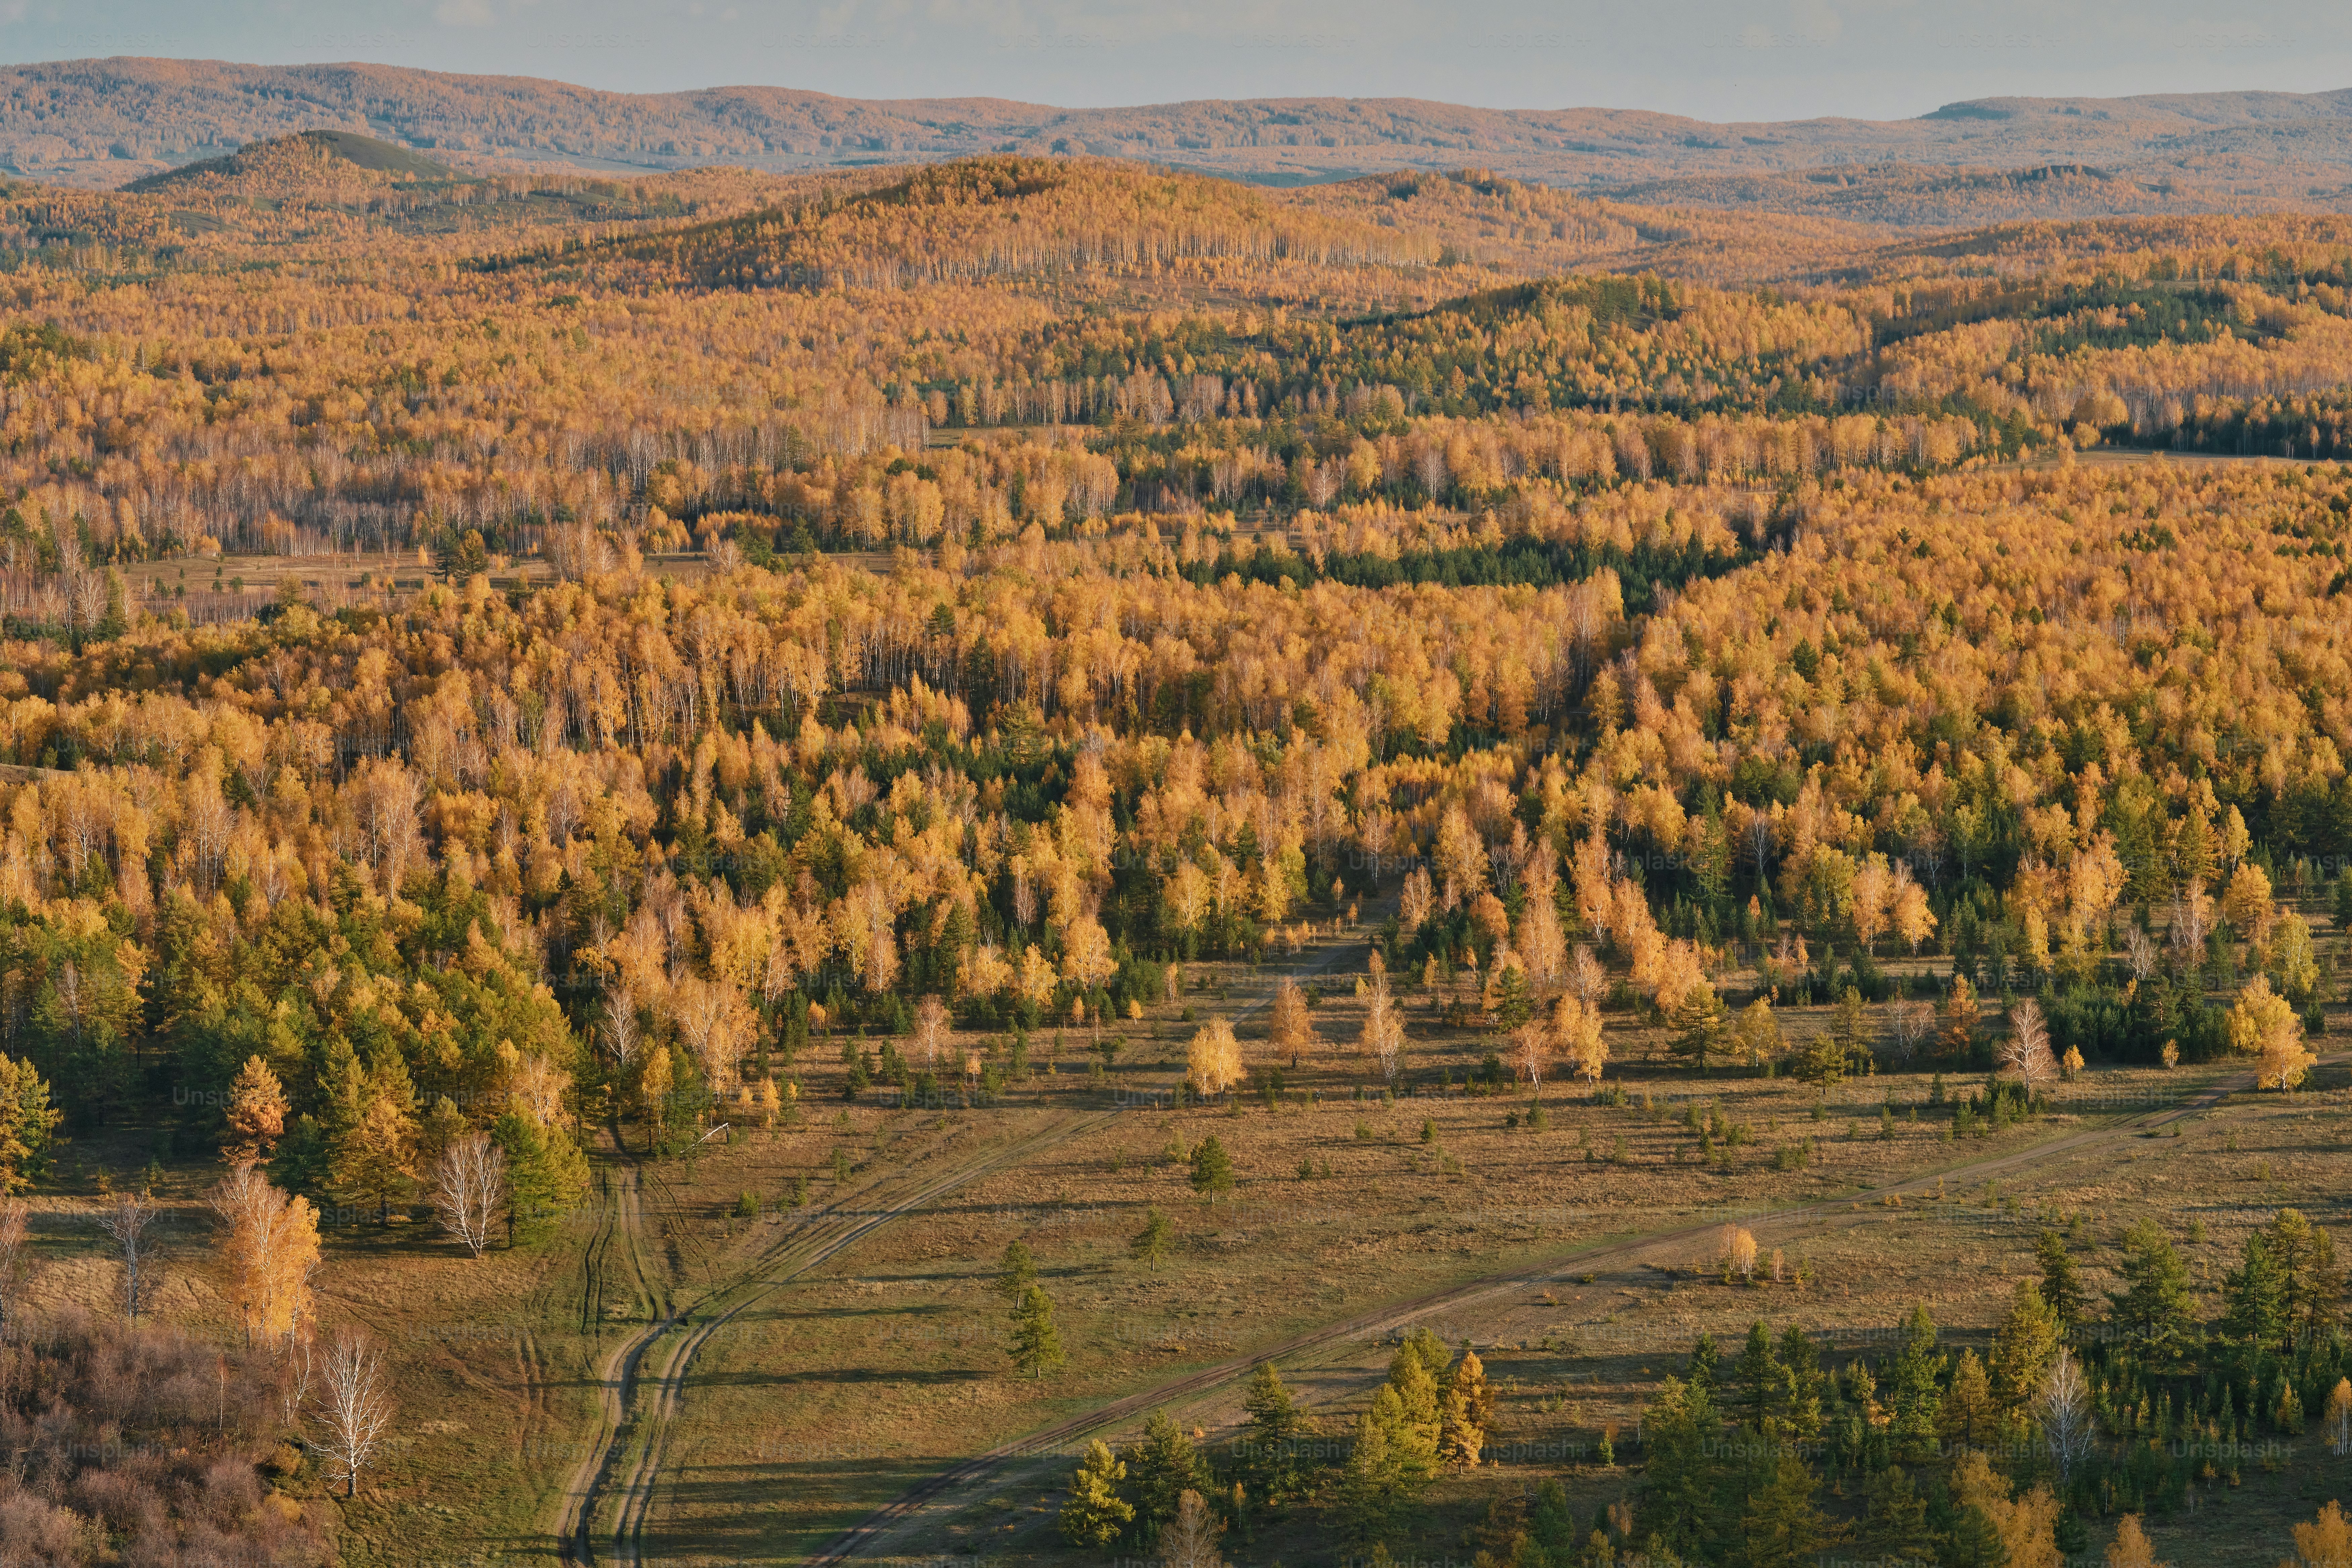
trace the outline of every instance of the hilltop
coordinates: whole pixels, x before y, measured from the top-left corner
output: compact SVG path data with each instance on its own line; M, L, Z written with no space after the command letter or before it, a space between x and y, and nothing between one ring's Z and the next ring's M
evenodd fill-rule
M130 182L121 189L133 194L160 194L192 185L216 186L254 182L274 183L309 178L376 174L390 180L449 181L463 177L456 170L403 146L347 132L313 129L290 136L249 143L226 157L197 161Z
M123 188L129 194L276 200L297 195L332 200L356 198L397 184L453 183L464 178L457 170L402 146L346 132L310 130L293 136L254 142L226 157L205 160L132 181Z

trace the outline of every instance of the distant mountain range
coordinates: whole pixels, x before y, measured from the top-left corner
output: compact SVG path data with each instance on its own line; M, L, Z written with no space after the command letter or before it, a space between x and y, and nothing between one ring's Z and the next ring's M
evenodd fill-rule
M469 171L506 164L639 174L719 163L777 172L929 161L999 152L1137 158L1273 184L1304 183L1374 171L1482 166L1517 178L1680 205L1775 207L1900 226L1971 220L1993 210L2019 216L2341 206L2352 190L2352 89L2319 94L2240 92L2099 100L1990 99L1950 104L1914 120L1714 123L1643 111L1595 109L1494 110L1400 99L1249 100L1072 110L990 99L865 101L766 86L631 96L528 78L463 76L362 64L266 67L217 62L119 58L0 67L0 165L24 178L95 188L118 187L184 164L226 157L249 142L313 131L362 134Z

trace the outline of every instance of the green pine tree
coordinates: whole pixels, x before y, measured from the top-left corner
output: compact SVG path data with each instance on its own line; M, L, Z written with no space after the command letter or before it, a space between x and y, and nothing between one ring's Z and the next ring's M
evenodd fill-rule
M2254 1348L2276 1347L2285 1336L2288 1320L2285 1280L2272 1258L2267 1239L2261 1231L2246 1237L2241 1268L2225 1275L2224 1296L2226 1305L2223 1331Z
M1787 1379L1771 1336L1760 1320L1752 1325L1732 1374L1738 1392L1738 1409L1744 1423L1760 1433L1769 1430L1769 1424L1784 1403Z
M2060 1347L2063 1327L2034 1282L2021 1279L2015 1287L2011 1309L1996 1334L1990 1369L1994 1390L2003 1405L2011 1410L2022 1409L2039 1395L2045 1375Z
M1540 1483L1529 1519L1530 1543L1543 1553L1542 1564L1571 1564L1576 1546L1576 1519L1560 1481L1549 1478Z
M1498 1026L1505 1030L1512 1030L1526 1023L1533 1015L1536 1005L1524 970L1515 964L1505 968L1496 984L1496 1015Z
M1797 1063L1798 1076L1824 1089L1837 1086L1853 1069L1859 1054L1865 1050L1861 999L1857 989L1848 986L1838 1006L1830 1028L1809 1040Z
M1015 1237L1003 1250L993 1289L1010 1303L1017 1305L1031 1286L1037 1282L1038 1271L1030 1250L1023 1240Z
M1173 1237L1173 1227L1164 1214L1155 1207L1148 1210L1145 1225L1129 1241L1130 1255L1155 1272L1160 1258L1167 1253Z
M1127 1476L1127 1468L1100 1439L1095 1439L1073 1475L1068 1498L1058 1515L1063 1540L1074 1546L1103 1551L1115 1543L1135 1519L1135 1508L1118 1494Z
M1707 1387L1668 1375L1644 1412L1643 1427L1645 1466L1638 1523L1645 1538L1675 1553L1696 1553L1709 1545L1716 1510L1717 1450L1721 1439L1720 1418Z
M1777 1354L1782 1372L1782 1407L1778 1415L1786 1434L1804 1442L1820 1436L1823 1423L1822 1398L1826 1384L1815 1342L1800 1327L1792 1323L1782 1331Z
M2089 1300L2063 1236L2053 1228L2044 1228L2038 1236L2035 1246L2036 1258L2042 1270L2041 1295L2060 1323L2063 1331L2071 1331L2084 1321Z
M2155 1221L2143 1219L2126 1234L2121 1270L2126 1288L2108 1294L2114 1321L2148 1358L2168 1363L2193 1345L2198 1330L2186 1266Z
M1258 1363L1244 1403L1250 1423L1241 1442L1243 1468L1248 1474L1254 1494L1268 1505L1277 1506L1303 1493L1307 1469L1300 1447L1301 1440L1314 1431L1312 1422L1280 1379L1277 1369L1268 1361Z
M1194 1191L1210 1199L1233 1191L1234 1184L1234 1173L1231 1159L1220 1141L1213 1135L1203 1139L1192 1153L1191 1164L1191 1184Z
M1373 1406L1360 1417L1352 1444L1338 1481L1336 1501L1348 1542L1358 1547L1383 1544L1403 1503L1407 1488L1402 1464L1394 1450L1394 1434L1399 1423L1396 1391L1384 1385L1375 1396Z
M1156 1543L1160 1531L1174 1518L1182 1492L1194 1489L1207 1496L1213 1486L1208 1467L1189 1436L1171 1419L1163 1407L1148 1417L1141 1441L1122 1455L1130 1472L1139 1539L1147 1546Z
M509 1110L491 1127L491 1137L504 1153L507 1161L509 1246L541 1240L551 1233L558 1213L576 1203L587 1186L588 1175L585 1158L560 1126L544 1126L520 1110Z
M1889 1392L1894 1441L1899 1455L1908 1458L1932 1458L1935 1453L1941 1399L1939 1379L1944 1359L1937 1348L1937 1329L1924 1303L1916 1303L1902 1325L1903 1342L1895 1359Z
M1012 1355L1016 1371L1037 1379L1064 1364L1066 1360L1054 1322L1051 1300L1040 1287L1033 1283L1026 1287L1013 1313Z
M1740 1519L1741 1563L1748 1568L1813 1568L1822 1551L1839 1538L1836 1523L1812 1502L1818 1481L1793 1444L1778 1444L1764 1486L1751 1495Z
M1933 1552L1937 1540L1929 1529L1927 1502L1901 1466L1892 1466L1879 1473L1871 1482L1861 1542L1868 1552L1892 1563L1927 1557Z
M1702 1333L1696 1344L1686 1368L1685 1378L1693 1386L1702 1389L1711 1400L1716 1394L1720 1378L1720 1356L1718 1349L1711 1334Z

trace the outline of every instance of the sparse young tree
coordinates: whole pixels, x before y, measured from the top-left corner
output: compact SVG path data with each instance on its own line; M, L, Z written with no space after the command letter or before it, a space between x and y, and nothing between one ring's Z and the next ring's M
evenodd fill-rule
M4 1342L17 1323L18 1301L33 1258L29 1244L29 1209L20 1199L0 1197L0 1342Z
M1024 1240L1017 1237L1008 1243L1002 1256L993 1284L997 1293L1004 1297L1009 1306L1017 1306L1030 1287L1037 1282L1038 1272L1032 1252Z
M1173 1226L1162 1212L1154 1207L1148 1210L1144 1226L1129 1241L1130 1255L1155 1272L1161 1258L1167 1253L1173 1237Z
M135 1324L143 1301L142 1286L150 1249L146 1235L159 1211L159 1205L140 1190L127 1188L107 1197L96 1216L96 1224L111 1239L123 1260L126 1317Z
M1966 975L1955 973L1951 987L1943 1003L1942 1047L1947 1054L1964 1058L1972 1048L1981 1010Z
M1890 1020L1897 1058L1906 1063L1915 1056L1927 1038L1932 1024L1927 1005L1914 999L1899 998L1890 1007Z
M449 1142L429 1171L430 1194L435 1212L444 1228L478 1258L488 1246L491 1230L507 1200L506 1153L487 1133L478 1131L465 1133Z
M337 1332L320 1363L313 1407L325 1436L323 1446L331 1484L341 1483L346 1498L355 1497L358 1479L380 1448L397 1409L390 1394L390 1379L382 1349L361 1329L347 1326Z
M1287 1055L1295 1070L1302 1056L1316 1043L1316 1033L1304 994L1293 979L1286 976L1279 982L1273 1002L1269 1040L1277 1055Z
M322 1360L317 1339L316 1321L307 1316L298 1320L293 1332L278 1348L278 1389L281 1399L280 1421L290 1429L310 1407L311 1389L316 1382Z

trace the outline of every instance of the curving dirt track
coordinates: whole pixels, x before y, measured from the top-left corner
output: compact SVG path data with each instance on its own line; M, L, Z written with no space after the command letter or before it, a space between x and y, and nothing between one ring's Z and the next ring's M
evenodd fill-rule
M601 1259L620 1248L635 1276L638 1300L656 1302L656 1320L610 1352L597 1371L601 1390L599 1436L562 1491L556 1535L566 1558L586 1565L598 1562L599 1541L609 1544L608 1563L631 1568L639 1562L646 1519L694 1360L716 1332L746 1310L890 1222L919 1211L971 1181L1034 1159L1060 1142L1103 1124L1119 1112L1106 1110L1056 1114L1047 1124L946 1168L927 1173L896 1171L850 1195L855 1207L830 1206L788 1234L748 1269L682 1308L662 1306L638 1243L638 1170L632 1166L614 1179L608 1220L593 1245ZM1335 943L1308 963L1265 973L1261 995L1231 1015L1236 1024L1269 1004L1277 979L1318 973L1360 952L1362 943L1353 939ZM591 1295L602 1300L610 1262L593 1273Z
M1360 1313L1173 1379L1033 1433L936 1473L851 1528L810 1559L812 1568L831 1568L875 1547L903 1527L914 1527L929 1507L970 1484L992 1479L1005 1466L1060 1450L1068 1444L1174 1400L1204 1393L1247 1374L1262 1361L1277 1361L1397 1330L1434 1312L1457 1310L1541 1284L1553 1283L1567 1267L1630 1262L1653 1249L1681 1248L1704 1240L1719 1227L1712 1221L1581 1247L1542 1263L1487 1277ZM2140 1136L2210 1109L2233 1093L2255 1088L2252 1072L2217 1079L2176 1105L2114 1121L1966 1164L1926 1171L1880 1187L1815 1200L1750 1222L1759 1234L1824 1223L1859 1205L1933 1190L1940 1182L1971 1184L2104 1143ZM2326 1065L2352 1059L2352 1052L2321 1058Z

